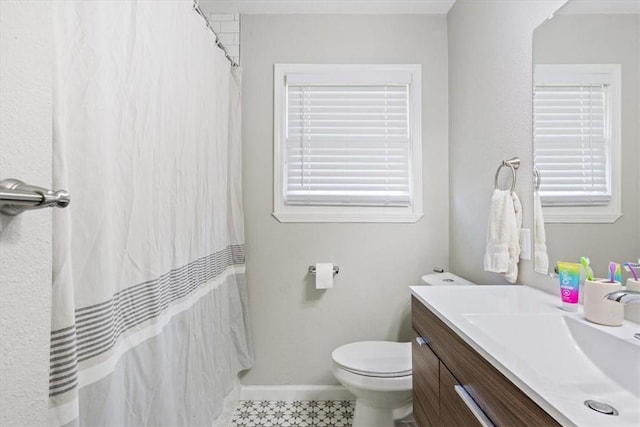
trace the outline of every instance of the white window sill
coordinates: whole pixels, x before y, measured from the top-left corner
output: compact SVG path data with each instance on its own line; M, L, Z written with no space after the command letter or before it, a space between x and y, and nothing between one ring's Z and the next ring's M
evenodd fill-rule
M318 223L416 223L423 216L423 212L414 212L405 208L374 208L374 211L368 210L372 208L335 208L331 210L325 209L312 209L309 207L305 207L300 212L294 209L286 211L277 211L272 213L275 218L282 223L290 222L303 223L301 222Z
M622 212L603 212L599 213L595 212L581 212L574 208L571 210L565 208L565 212L552 212L547 208L543 208L544 223L614 223L622 216Z

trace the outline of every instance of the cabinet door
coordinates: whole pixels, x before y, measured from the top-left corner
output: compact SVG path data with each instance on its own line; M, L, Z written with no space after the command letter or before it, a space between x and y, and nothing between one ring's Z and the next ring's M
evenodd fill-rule
M456 389L456 386L463 390L456 379L442 362L440 362L440 407L441 425L447 427L471 427L494 426L491 422L466 392L460 391L467 396L461 396Z
M426 343L419 343L417 339L422 337L414 330L412 344L412 364L413 386L413 411L416 422L419 427L423 427L440 426L439 407L440 407L439 386L439 367L440 361Z

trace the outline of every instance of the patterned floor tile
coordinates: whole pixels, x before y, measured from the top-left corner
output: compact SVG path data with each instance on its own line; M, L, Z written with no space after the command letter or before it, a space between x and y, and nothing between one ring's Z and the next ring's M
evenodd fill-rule
M353 418L354 406L354 401L241 401L233 415L230 427L350 427Z

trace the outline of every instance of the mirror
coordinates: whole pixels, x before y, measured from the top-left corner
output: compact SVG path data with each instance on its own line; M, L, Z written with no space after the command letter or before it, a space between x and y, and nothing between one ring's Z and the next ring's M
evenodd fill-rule
M607 277L609 261L621 262L636 262L640 255L640 4L637 0L570 0L536 30L533 37L534 97L534 167L541 168L539 193L542 197L542 222L539 214L535 217L537 246L535 271L543 274L552 273L557 261L579 262L580 256L589 256L596 277ZM604 170L595 168L590 182L594 185L613 186L613 195L609 196L606 189L594 197L579 195L573 201L564 198L571 188L570 156L593 159L600 156ZM584 124L589 119L591 128L602 130L601 134L589 136L588 144L582 144L582 154L576 155L565 142L571 139L570 134L582 133L582 139L591 130L577 129L576 118ZM569 114L566 100L561 99L559 87L564 87L566 92L582 91L583 106ZM572 80L578 78L590 79L584 75L603 77L603 82L589 82L588 94L576 86L588 84ZM546 108L556 115L549 120L544 109L553 103L547 99L556 96L555 108ZM537 231L543 229L545 234L548 271L545 266L543 238ZM623 283L630 275L623 270ZM549 134L557 137L552 144ZM620 145L615 149L617 137ZM610 89L617 84L619 89Z

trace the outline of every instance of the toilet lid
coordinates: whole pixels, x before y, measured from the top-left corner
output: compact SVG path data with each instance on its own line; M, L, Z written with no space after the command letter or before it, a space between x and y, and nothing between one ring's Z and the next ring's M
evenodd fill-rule
M334 362L345 370L358 374L369 376L382 377L395 377L411 375L411 343L404 343L381 341L365 341L347 344L337 348L333 351L332 356Z

